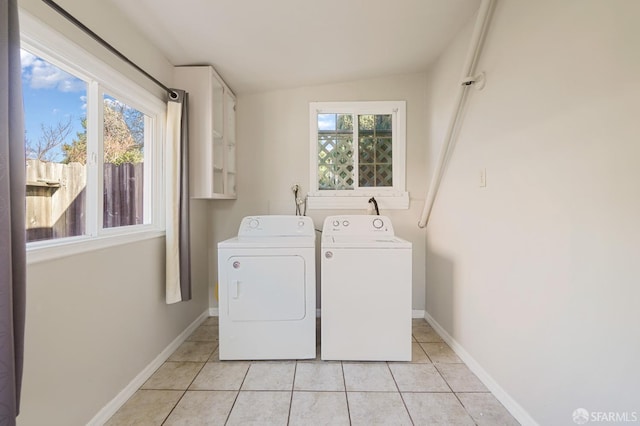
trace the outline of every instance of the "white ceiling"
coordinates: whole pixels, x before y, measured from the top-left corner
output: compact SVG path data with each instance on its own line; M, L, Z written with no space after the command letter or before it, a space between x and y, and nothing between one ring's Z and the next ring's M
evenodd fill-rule
M147 37L162 50L170 62L177 65L212 64L236 93L243 93L339 82L424 71L453 37L476 13L481 0L182 0L109 0L134 22Z

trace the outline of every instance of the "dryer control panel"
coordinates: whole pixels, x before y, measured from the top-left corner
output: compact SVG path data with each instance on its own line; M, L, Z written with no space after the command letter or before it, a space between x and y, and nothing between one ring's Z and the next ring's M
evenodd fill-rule
M266 215L264 216L250 216L243 218L238 231L238 237L277 237L300 236L315 237L315 232L313 223L310 217L305 216L283 215Z
M394 230L390 219L386 216L374 215L339 215L337 216L328 216L325 220L323 228L323 236L335 236L339 235L346 236L394 236Z

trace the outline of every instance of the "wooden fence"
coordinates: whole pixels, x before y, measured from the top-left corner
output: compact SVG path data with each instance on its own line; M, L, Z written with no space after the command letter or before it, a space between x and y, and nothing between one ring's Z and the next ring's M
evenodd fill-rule
M83 235L86 229L86 181L87 177L86 166L78 163L64 164L29 159L26 166L27 189L26 206L26 221L27 241L43 240ZM138 224L143 223L143 163L134 164L127 163L119 165L104 164L104 183L103 198L104 202L103 223L104 228Z

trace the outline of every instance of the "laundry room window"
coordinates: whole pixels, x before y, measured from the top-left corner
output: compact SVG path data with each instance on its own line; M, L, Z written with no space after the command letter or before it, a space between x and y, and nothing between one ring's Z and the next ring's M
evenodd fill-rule
M42 23L25 14L21 17L21 61L25 119L26 211L27 259L29 263L43 261L87 251L149 238L157 238L164 234L164 200L163 153L166 104L158 95L150 92Z
M386 101L384 102L314 102L310 104L311 175L312 189L309 195L309 208L366 208L368 200L375 196L382 208L403 209L408 208L408 195L405 190L406 114L406 103L402 101Z

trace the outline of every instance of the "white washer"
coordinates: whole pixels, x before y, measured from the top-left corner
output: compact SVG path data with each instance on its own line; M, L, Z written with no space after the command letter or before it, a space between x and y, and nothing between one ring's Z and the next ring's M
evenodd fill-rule
M324 221L321 251L321 359L326 360L396 361L411 361L411 337L412 247L411 243L395 236L391 222L388 217L367 215L328 216Z
M315 230L311 218L302 216L274 216L246 216L241 223L237 237L218 243L219 295L219 355L221 360L254 359L297 359L316 358L315 314L316 310L315 271Z

